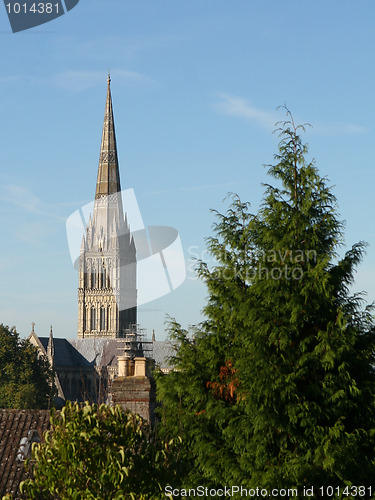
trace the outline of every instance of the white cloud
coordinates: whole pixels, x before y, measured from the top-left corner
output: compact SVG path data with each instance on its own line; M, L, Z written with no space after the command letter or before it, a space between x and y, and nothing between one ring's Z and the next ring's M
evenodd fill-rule
M39 212L39 208L41 204L41 200L36 196L27 188L23 186L15 185L6 185L0 198L4 202L9 203L33 212Z
M0 201L9 207L13 206L22 209L22 211L31 213L38 214L60 220L65 220L65 218L58 215L51 210L51 206L47 205L28 188L21 185L5 185L1 194L0 195Z
M218 93L220 101L214 104L214 108L222 114L243 118L256 123L266 129L273 131L276 124L284 119L283 115L275 111L273 112L255 107L249 103L246 99L228 94L224 93ZM366 133L367 129L362 126L347 122L335 122L331 123L321 123L313 124L310 132L321 135L354 135ZM306 121L295 120L296 123L306 123Z
M275 112L266 111L251 105L246 99L234 96L224 93L220 93L219 96L222 100L214 105L214 106L220 113L247 119L255 122L269 130L273 130L276 122L280 121L280 116Z

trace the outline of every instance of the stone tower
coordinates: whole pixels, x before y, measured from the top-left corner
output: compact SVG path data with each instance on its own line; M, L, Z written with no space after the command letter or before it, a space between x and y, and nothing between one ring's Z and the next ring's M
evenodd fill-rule
M90 217L81 245L79 265L78 312L78 338L93 338L97 337L116 338L124 337L126 330L133 329L137 321L136 258L136 249L127 220L127 214L123 210L112 102L110 83L109 76L101 145L93 213Z

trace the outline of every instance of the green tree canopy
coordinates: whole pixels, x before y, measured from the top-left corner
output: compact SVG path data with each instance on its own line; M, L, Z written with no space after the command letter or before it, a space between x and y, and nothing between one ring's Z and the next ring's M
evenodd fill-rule
M55 393L55 388L53 380L53 373L46 357L38 356L37 348L31 344L28 340L21 339L15 328L10 328L0 323L0 408L28 409L46 409L50 407Z
M164 486L175 477L176 471L175 467L179 440L175 446L173 442L163 443L141 417L122 410L119 406L114 407L85 403L84 407L76 403L68 402L61 412L51 412L51 430L45 434L45 443L33 445L33 460L29 464L34 478L21 483L21 491L27 498L72 500L107 499L132 499L136 500L166 498L163 492Z
M162 415L163 430L168 435L182 434L186 447L187 464L191 467L190 475L183 480L190 484L198 484L200 476L210 485L236 484L247 487L279 488L298 487L302 498L302 486L322 486L371 485L375 470L374 434L375 430L374 328L370 307L362 309L362 295L351 296L349 291L356 265L360 262L365 246L362 242L355 245L340 259L338 255L343 227L337 216L336 200L325 178L320 177L314 162L307 161L307 147L303 142L289 112L289 119L281 125L279 151L267 173L276 180L276 186L267 183L263 204L256 215L250 212L248 203L243 203L235 194L226 215L216 212L215 236L208 239L208 247L217 264L211 267L202 262L198 263L198 273L207 285L209 296L205 311L206 319L192 337L175 322L170 323L170 333L177 352L173 360L176 369L171 375L158 377L158 395L163 404Z

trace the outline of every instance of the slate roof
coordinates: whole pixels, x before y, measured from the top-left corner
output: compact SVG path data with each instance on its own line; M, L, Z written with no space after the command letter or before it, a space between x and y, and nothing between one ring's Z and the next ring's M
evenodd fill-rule
M66 339L54 337L54 344L55 350L54 363L56 368L61 367L68 367L113 366L117 364L117 356L123 355L123 341L116 339L105 339L101 338L95 339ZM49 337L38 337L46 353Z
M164 371L168 371L172 368L168 361L168 358L174 355L174 351L169 341L153 341L153 358L155 359L155 363Z
M50 424L50 414L49 410L16 410L0 409L0 498L4 495L8 494L17 495L20 482L27 478L26 472L24 466L24 461L20 460L20 454L21 440L27 438L30 430L36 430L40 440L43 436L43 432L49 428Z
M117 366L117 357L123 355L124 351L124 340L120 339L91 338L89 339L66 339L54 337L55 356L54 359L55 367L83 367L106 366ZM153 357L158 365L163 369L170 368L167 358L173 355L174 351L168 341L153 341ZM49 337L38 337L46 353Z
M91 366L117 366L117 357L123 355L124 351L124 341L120 339L115 339L94 338L90 339L79 339L69 340L73 348L83 357L84 357Z

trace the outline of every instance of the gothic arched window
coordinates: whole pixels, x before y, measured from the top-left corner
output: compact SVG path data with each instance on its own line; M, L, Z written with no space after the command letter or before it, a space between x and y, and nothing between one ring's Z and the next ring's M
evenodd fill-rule
M101 307L100 312L100 330L102 331L106 330L106 324L105 326L106 320L106 311L104 307Z
M96 330L96 311L94 307L92 307L91 310L91 330Z

